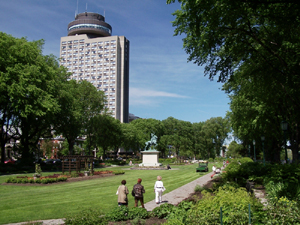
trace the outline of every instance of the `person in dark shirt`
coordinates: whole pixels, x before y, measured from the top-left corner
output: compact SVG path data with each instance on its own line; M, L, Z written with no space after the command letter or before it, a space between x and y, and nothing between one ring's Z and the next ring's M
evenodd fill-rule
M143 195L145 192L144 186L141 185L142 180L140 177L137 182L138 183L133 186L132 195L134 195L135 201L135 207L139 206L138 205L138 201L142 202L141 203L142 208L146 208L144 206Z

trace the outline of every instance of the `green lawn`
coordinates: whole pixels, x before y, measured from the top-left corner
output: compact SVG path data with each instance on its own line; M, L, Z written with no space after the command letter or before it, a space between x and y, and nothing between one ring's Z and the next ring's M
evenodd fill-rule
M117 197L116 192L121 180L126 179L130 193L134 184L136 184L138 178L143 178L142 185L144 185L146 192L144 197L145 203L153 200L155 196L153 191L153 187L156 180L157 175L162 176L164 184L167 193L177 188L198 178L207 173L195 173L197 165L186 165L184 166L171 166L177 170L125 170L129 167L120 167L125 171L125 175L117 175L98 179L68 183L62 183L43 186L24 186L0 185L0 224L39 220L40 219L50 219L63 218L69 213L73 213L85 208L100 208L105 212L110 211L113 207L117 206ZM129 199L129 208L134 207L134 201L130 194ZM0 183L3 183L8 176L0 176ZM109 170L120 170L119 166L118 168L109 168ZM209 164L209 169L211 172L211 164Z

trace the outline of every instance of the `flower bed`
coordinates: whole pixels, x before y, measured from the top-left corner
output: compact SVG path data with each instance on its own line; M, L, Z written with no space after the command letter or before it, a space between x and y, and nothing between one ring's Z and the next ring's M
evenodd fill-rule
M97 175L108 174L113 173L113 171L106 170L104 171L94 171L93 175Z
M39 183L46 184L50 183L61 182L66 181L68 177L65 175L57 174L53 174L55 175L46 176L38 178L24 176L12 177L6 179L5 182L6 183L17 183L21 184L32 183L41 184Z
M36 177L21 176L6 178L5 183L27 184L46 184L67 181L68 178L70 181L77 178L78 179L84 179L84 173L72 173L67 175L59 174L55 174L47 176L43 176L38 178ZM104 171L94 171L94 175L113 175L124 174L125 172L121 170L117 171L112 171L106 170ZM88 176L91 177L93 176Z

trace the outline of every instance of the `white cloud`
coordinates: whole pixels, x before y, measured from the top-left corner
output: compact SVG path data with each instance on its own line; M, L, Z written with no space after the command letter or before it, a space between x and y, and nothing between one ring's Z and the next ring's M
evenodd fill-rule
M142 88L130 88L130 95L137 95L143 97L166 97L183 98L187 98L187 96L180 95L173 93L168 93L168 92L152 90L148 89L149 90Z
M163 98L190 98L187 96L185 96L174 93L167 92L141 88L130 88L130 102L129 100L130 105L139 105L158 106L163 100Z

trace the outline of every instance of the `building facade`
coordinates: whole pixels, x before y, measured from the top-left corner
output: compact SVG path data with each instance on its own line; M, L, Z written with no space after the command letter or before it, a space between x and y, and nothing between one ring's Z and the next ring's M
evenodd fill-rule
M60 63L68 69L72 74L70 78L77 81L86 80L90 82L99 90L104 91L107 101L105 105L108 110L114 117L122 122L128 122L129 118L129 52L130 42L123 36L112 36L112 29L110 25L105 22L105 18L101 15L96 13L85 12L76 15L75 20L68 24L68 36L61 37L60 50Z

